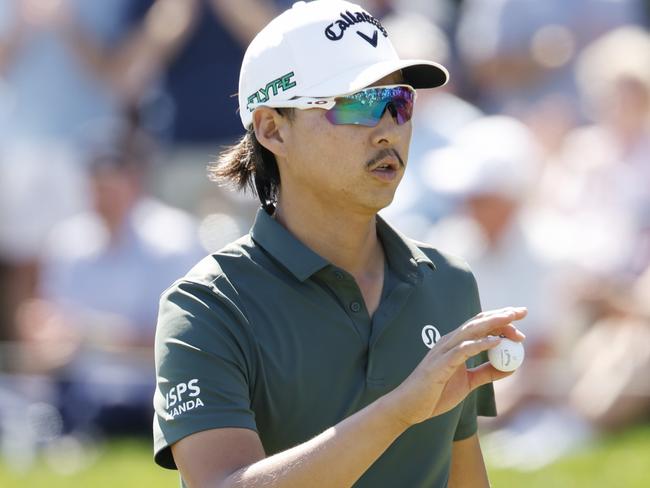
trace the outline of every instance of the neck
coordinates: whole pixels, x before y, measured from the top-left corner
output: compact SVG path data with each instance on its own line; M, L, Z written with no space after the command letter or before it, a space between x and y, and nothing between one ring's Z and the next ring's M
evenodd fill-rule
M379 268L383 274L383 264L384 258L383 251L376 232L376 213L366 213L342 212L333 205L327 208L320 208L315 211L312 206L296 204L283 206L281 198L273 217L302 242L315 252L333 264L347 271L355 277L361 277L376 273Z

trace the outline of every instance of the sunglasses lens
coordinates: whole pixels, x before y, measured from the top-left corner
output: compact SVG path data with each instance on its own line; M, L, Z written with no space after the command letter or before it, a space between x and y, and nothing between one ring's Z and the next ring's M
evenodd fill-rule
M398 86L397 87L369 88L348 96L336 99L336 105L326 113L326 117L334 125L359 125L373 127L378 124L388 106L392 107L391 113L400 125L411 119L414 99L414 91L408 87Z
M395 116L398 124L400 125L405 123L411 119L413 110L413 102L412 97L409 103L401 99L397 99L393 102L393 106L395 110Z

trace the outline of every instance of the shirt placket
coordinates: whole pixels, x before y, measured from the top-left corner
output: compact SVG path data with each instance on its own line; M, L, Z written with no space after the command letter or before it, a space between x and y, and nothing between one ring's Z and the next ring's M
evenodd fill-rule
M368 344L368 355L366 377L369 390L382 393L388 383L387 379L393 358L383 357L379 351L383 350L379 346L381 336L389 327L399 327L396 318L407 303L417 281L417 267L416 265L406 277L406 281L403 281L405 277L396 274L394 270L387 268L386 273L390 273L390 280L384 282L389 288L388 293L382 299L379 306L372 319L371 334Z
M320 279L337 301L340 308L345 314L349 325L354 328L364 346L367 347L371 332L371 321L361 292L357 284L352 275L341 269L334 266L329 266L323 270L319 274Z

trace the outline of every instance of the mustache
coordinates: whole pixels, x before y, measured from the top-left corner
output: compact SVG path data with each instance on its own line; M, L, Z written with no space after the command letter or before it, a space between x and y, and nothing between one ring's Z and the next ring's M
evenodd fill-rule
M387 148L381 150L377 155L367 162L368 169L380 161L388 157L393 157L398 160L401 167L404 168L405 164L402 158L396 149L391 148Z

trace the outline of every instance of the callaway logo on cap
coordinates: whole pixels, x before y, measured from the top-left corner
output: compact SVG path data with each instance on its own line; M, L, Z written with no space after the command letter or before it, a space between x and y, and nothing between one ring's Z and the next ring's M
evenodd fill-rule
M253 40L246 51L242 64L239 83L239 103L241 120L246 129L252 124L252 112L256 106L270 100L286 100L298 97L326 97L342 95L357 91L398 70L402 69L406 83L416 88L433 88L447 83L448 74L445 68L434 62L426 60L400 60L390 40L388 33L377 19L359 6L342 0L315 0L308 3L300 1L270 22Z

